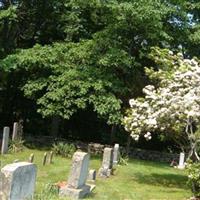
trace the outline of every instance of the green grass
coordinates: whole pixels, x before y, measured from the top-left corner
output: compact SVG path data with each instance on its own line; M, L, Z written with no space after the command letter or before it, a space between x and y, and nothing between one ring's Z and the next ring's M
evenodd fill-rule
M118 166L114 172L114 175L107 179L103 179L97 178L96 184L96 188L90 196L85 199L92 200L90 199L101 200L185 200L192 195L189 189L186 185L187 178L184 171L172 168L165 164L153 162L134 160L130 160L127 166ZM45 186L49 183L54 183L60 181L66 181L67 179L70 168L71 160L59 157L54 157L54 163L50 165L42 166L42 158L45 151L39 150L32 150L28 149L21 153L12 154L8 154L4 156L0 156L2 166L12 162L16 159L19 159L21 161L26 161L31 153L34 153L35 157L35 162L38 167L38 172L36 188L36 193L38 194L42 193L44 195L42 197L36 199L47 200L55 200L59 197L45 197L44 190ZM101 159L95 157L91 157L90 167L98 170L101 164Z

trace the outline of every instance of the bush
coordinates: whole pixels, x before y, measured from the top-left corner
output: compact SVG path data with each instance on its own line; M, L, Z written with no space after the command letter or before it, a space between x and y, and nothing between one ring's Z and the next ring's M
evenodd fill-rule
M58 142L58 143L53 144L53 148L52 149L56 155L60 155L64 157L71 158L74 153L76 150L76 149L75 145L62 142Z
M122 165L128 165L129 158L126 154L122 154L122 152L119 157L119 163L117 164Z
M189 161L186 166L188 174L188 183L191 188L192 192L193 193L195 197L200 197L200 162L197 162L193 163L190 161Z
M20 139L19 140L15 140L10 142L9 147L9 151L10 153L14 153L23 151L24 147L24 141Z

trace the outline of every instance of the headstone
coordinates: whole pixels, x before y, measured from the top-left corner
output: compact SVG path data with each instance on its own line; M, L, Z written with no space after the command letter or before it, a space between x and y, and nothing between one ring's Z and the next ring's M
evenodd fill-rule
M91 187L91 186L85 184L87 179L88 174L89 160L89 154L84 152L75 152L72 159L72 165L71 170L68 181L66 186L60 188L60 196L67 196L74 199L80 199L84 197L88 194L90 193Z
M117 165L119 161L120 152L119 151L119 144L115 144L113 152L113 165Z
M106 148L104 149L103 160L102 164L101 168L100 168L98 173L100 177L104 177L104 178L108 177L112 174L113 160L113 149L111 148Z
M8 151L9 137L10 128L8 127L4 127L3 134L2 145L1 154L6 154Z
M184 153L180 153L179 162L178 168L180 169L184 169L185 167L184 161L185 159L185 154Z
M27 162L17 162L19 163L15 163L7 165L5 167L1 169L0 178L0 183L1 187L0 194L0 199L3 200L19 200L32 199L33 197L35 187L36 177L37 170L35 165Z
M96 170L92 169L90 171L89 169L88 178L87 180L89 181L93 181L93 183L96 179Z
M14 122L13 127L12 139L13 141L17 139L18 137L18 123L16 122Z
M53 162L53 151L51 151L49 157L49 164L52 164Z
M33 163L34 159L34 154L32 153L29 158L29 162L32 163Z
M46 163L47 157L47 153L45 151L43 158L42 163L43 167Z

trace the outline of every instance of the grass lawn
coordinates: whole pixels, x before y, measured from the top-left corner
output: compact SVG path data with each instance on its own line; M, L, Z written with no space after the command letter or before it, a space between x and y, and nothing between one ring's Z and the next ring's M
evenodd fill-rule
M174 169L165 164L153 162L134 160L130 160L127 166L118 166L114 173L114 175L107 179L103 179L97 178L96 184L96 188L90 196L85 199L106 200L185 200L192 195L189 189L186 185L187 178L185 172L177 169ZM34 153L36 159L34 160L38 167L38 171L36 189L36 193L39 194L35 199L39 200L53 200L60 199L55 195L50 195L48 189L46 195L44 189L47 184L62 181L66 181L70 169L71 159L67 159L55 156L53 160L55 162L50 165L42 166L42 158L45 151L39 150L32 150L28 149L21 153L12 154L8 154L4 156L0 156L2 167L7 164L12 162L16 159L19 159L21 161L26 161L31 153ZM90 164L90 168L98 170L101 164L101 159L92 156Z

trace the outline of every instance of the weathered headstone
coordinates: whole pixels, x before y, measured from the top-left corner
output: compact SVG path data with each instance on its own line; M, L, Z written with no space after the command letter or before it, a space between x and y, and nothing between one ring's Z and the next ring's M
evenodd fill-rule
M34 159L34 154L32 153L29 158L29 162L32 163L33 163Z
M67 196L74 199L80 199L84 197L88 194L90 193L91 187L91 186L85 184L87 179L88 174L89 160L89 155L88 153L80 152L75 152L72 159L72 165L71 170L68 181L66 186L60 188L60 196Z
M14 122L13 127L12 139L13 141L17 139L18 139L18 123L16 122Z
M0 178L0 184L1 188L0 193L0 199L3 200L19 200L32 199L34 192L35 187L36 177L37 170L35 165L27 162L17 162L19 163L15 163L7 165L1 169Z
M100 168L98 173L100 177L108 177L112 174L113 160L113 149L111 148L106 148L104 149L103 160L102 164L101 168Z
M92 169L90 171L89 169L88 178L87 180L89 181L93 181L93 183L96 179L96 170Z
M113 152L113 165L117 165L119 161L120 152L119 151L119 144L115 144Z
M178 168L180 169L184 169L185 167L184 160L185 162L185 154L184 153L180 153L179 162Z
M42 163L43 167L46 163L47 157L47 153L45 151L43 158Z
M3 133L2 146L1 150L1 154L6 154L8 151L9 137L10 128L8 127L4 127Z
M49 158L48 163L51 164L53 163L53 151L51 151L49 155Z

